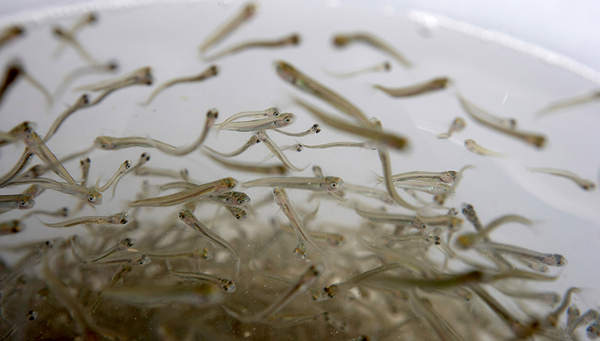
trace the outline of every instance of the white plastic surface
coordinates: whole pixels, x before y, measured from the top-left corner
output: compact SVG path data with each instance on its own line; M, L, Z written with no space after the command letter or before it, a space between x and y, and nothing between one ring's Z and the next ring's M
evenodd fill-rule
M409 136L412 148L408 153L392 153L394 173L416 170L457 170L469 163L477 167L467 171L456 196L447 203L458 208L464 201L473 204L484 223L504 214L519 214L537 221L533 229L511 224L494 232L494 239L548 252L563 254L570 262L553 288L559 292L570 286L590 287L594 302L600 295L595 289L600 276L593 266L600 257L600 191L585 192L567 179L527 172L526 167L550 167L567 169L595 182L599 182L600 154L600 103L593 103L567 109L538 120L534 113L554 101L595 91L599 83L600 51L596 44L600 34L598 6L592 1L580 2L576 14L569 4L553 1L504 2L502 6L463 1L458 4L410 1L397 4L391 1L364 2L326 1L264 1L256 18L219 45L214 51L249 39L278 37L296 31L302 35L301 46L274 50L252 50L217 60L220 76L202 83L177 85L163 92L147 107L140 106L153 89L139 86L116 92L98 106L73 115L63 125L48 146L59 156L89 147L96 136L148 136L177 146L187 144L199 134L207 109L218 107L221 120L236 112L278 106L299 115L297 122L287 130L300 131L315 123L315 119L292 103L294 97L303 98L332 113L336 109L293 88L276 75L272 61L283 59L342 94L367 113L380 119L386 128ZM85 63L69 48L58 60L51 57L57 42L50 32L52 24L70 25L78 15L92 8L104 8L97 24L82 31L78 38L100 60L117 59L122 73L147 65L152 66L157 84L174 77L195 74L210 66L200 60L197 49L200 42L239 7L240 2L151 2L135 1L113 9L116 2L74 3L60 9L21 13L6 5L2 24L21 20L33 25L25 37L0 50L0 65L19 55L28 71L53 91L65 73ZM295 166L320 165L326 174L341 176L346 182L375 185L375 173L382 174L377 153L369 150L331 149L288 154ZM518 118L521 128L546 134L549 143L542 151L490 130L469 119L467 129L448 140L438 140L435 134L446 131L454 116L466 117L454 95L457 90L480 107L499 115ZM24 82L17 83L0 105L0 130L5 131L26 119L37 122L39 132L44 132L58 114L81 93L70 91L51 108L46 108L43 97ZM390 42L416 64L409 70L394 62L391 72L341 80L329 77L324 70L345 72L388 59L385 55L363 44L335 50L330 43L334 32L368 31ZM204 182L222 177L223 171L197 152L184 160L151 151L153 167L188 168L193 179ZM457 86L441 92L405 99L394 99L370 87L375 83L392 86L408 85L441 75L450 76ZM91 182L101 176L106 180L124 159L136 160L143 149L127 149L115 152L95 151L92 158ZM108 214L123 210L142 180L138 178L121 182L115 200L108 200L94 212L86 207L86 214ZM1 245L73 232L46 229L32 220L24 232L0 239ZM224 132L212 134L206 144L221 150L232 150L246 141L249 135ZM519 52L519 40L534 44L532 51L543 52L538 46L565 56L552 66L538 57ZM491 149L507 154L507 158L487 158L468 152L462 142L470 138ZM301 139L308 144L352 139L323 125L323 133ZM11 146L0 149L0 174L4 174L19 157L21 149ZM358 217L333 206L325 221L352 225ZM38 200L36 208L59 208L65 203L62 195L45 195ZM260 160L268 153L265 147L255 146L239 160ZM77 79L76 86L112 77L104 74ZM294 144L293 139L271 134L279 144ZM451 27L474 27L492 30L467 30L461 33ZM256 176L234 173L239 182L252 179ZM77 161L64 165L74 174L78 174ZM264 191L248 190L249 195L259 198ZM505 39L491 31L506 33L516 40ZM476 26L457 26L453 18ZM15 212L3 215L2 220L19 216ZM300 174L311 176L310 167ZM517 49L506 46L517 41Z

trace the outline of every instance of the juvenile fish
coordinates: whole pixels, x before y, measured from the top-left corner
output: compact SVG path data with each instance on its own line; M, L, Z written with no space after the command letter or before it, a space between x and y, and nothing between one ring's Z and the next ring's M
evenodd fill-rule
M276 71L281 78L294 86L327 102L358 121L363 124L369 124L369 120L365 114L353 104L347 100L331 90L305 75L286 62L282 61L275 61L275 67Z
M117 77L107 80L99 82L92 84L81 86L74 90L80 91L85 90L97 92L98 91L108 91L117 89L136 84L140 84L151 85L153 80L151 69L151 67L143 67L133 71Z
M159 197L137 200L130 203L130 207L160 207L178 205L193 200L228 191L237 184L237 180L229 177L201 185L173 194Z
M24 210L25 209L31 209L35 204L34 196L22 194L17 195L0 195L0 214L7 212L14 209Z
M86 26L93 23L97 22L97 14L93 13L87 13L75 22L67 32L66 30L67 36L74 37L76 33ZM55 58L59 56L62 52L66 46L68 42L66 39L61 39L61 40L55 50L54 55Z
M377 143L382 144L394 149L401 150L408 147L408 140L405 138L393 133L373 128L370 122L361 126L349 123L344 120L338 119L323 112L321 110L306 102L296 99L297 104L303 107L326 124L334 129L364 137Z
M219 124L213 125L217 128L217 132L223 128L229 123L240 118L245 117L273 117L277 116L281 113L279 108L275 107L272 107L267 109L258 111L246 111L237 113L227 118L226 120Z
M138 169L145 165L146 163L150 161L150 154L149 154L145 152L141 154L139 160L138 158L138 162L129 169L129 172L134 172Z
M465 147L470 151L476 154L484 156L504 157L505 155L501 153L485 148L476 143L475 141L471 139L467 139L464 143Z
M373 87L383 91L389 95L393 97L407 97L420 95L439 90L445 89L450 82L448 78L444 77L442 78L436 78L432 80L416 84L411 86L398 88L391 88L380 85L373 85Z
M495 252L506 254L514 257L521 258L550 266L559 267L565 266L567 264L567 260L561 254L546 254L512 245L489 242L482 242L474 245L474 248L491 250Z
M156 87L150 95L148 99L141 105L145 106L148 105L157 95L165 89L179 83L186 83L197 82L205 80L217 75L218 74L218 70L217 66L213 65L198 75L186 77L180 77L172 79L163 83Z
M420 297L416 294L416 290L413 288L410 292L410 300L418 317L422 317L433 329L440 339L446 341L446 340L459 341L464 340L449 323L439 314L434 309L429 299Z
M121 138L105 136L98 136L94 141L94 145L98 148L105 150L115 150L134 147L138 147L155 148L167 154L179 156L183 156L189 154L202 145L208 134L218 115L218 112L215 108L208 111L203 131L196 141L187 147L176 147L158 140L140 137L123 137Z
M259 7L257 2L252 1L245 4L239 12L237 13L206 38L199 48L201 54L211 47L219 42L223 39L230 34L241 25L246 22L254 16Z
M98 266L104 265L107 266L120 265L127 264L140 266L144 266L151 263L151 258L144 254L136 254L123 258L111 258L94 261L91 265Z
M14 220L4 221L0 222L0 236L11 235L23 231L25 226L22 224L21 220L15 219ZM2 282L1 280L0 283Z
M446 227L450 229L454 229L462 224L463 220L457 217L452 214L448 214L433 216L425 216L418 213L416 216L418 220L428 225L433 226L441 226Z
M0 102L4 95L9 88L13 85L16 80L21 74L22 71L20 61L14 59L5 69L4 81L0 89Z
M40 210L33 210L28 212L22 216L21 215L21 220L24 220L34 215L43 215L53 217L61 217L66 218L69 214L69 210L67 207L63 207L54 211Z
M478 122L490 128L521 140L538 148L542 148L545 144L546 140L545 136L537 133L520 131L515 128L517 124L515 119L501 118L491 114L476 106L472 103L468 101L463 97L457 93L457 96L464 110L474 119Z
M447 139L451 137L453 133L462 131L466 126L466 122L463 118L459 117L456 117L452 122L448 132L438 134L437 137L441 139Z
M117 185L121 178L128 172L131 167L131 160L126 160L121 164L119 168L115 173L103 186L99 186L100 179L96 182L95 187L99 192L103 192L107 190L114 185L113 190L113 198L114 194ZM83 163L82 166L86 164L87 163Z
M390 45L386 43L380 39L369 33L359 32L360 33L346 34L335 34L333 41L334 46L339 47L344 47L349 44L355 42L360 42L365 43L382 51L393 57L402 64L407 67L412 66L412 63L403 55Z
M322 149L342 147L352 147L368 149L374 149L370 146L369 142L344 142L340 141L338 142L333 142L316 145L308 145L303 143L299 143L301 146L306 148L313 149Z
M7 43L15 39L24 34L25 30L24 27L17 25L6 27L0 35L0 48L4 47Z
M302 137L307 135L316 134L320 133L321 131L319 124L315 124L305 131L296 133L287 132L279 129L275 129L273 130L281 134L294 137Z
M125 251L125 250L130 251L134 250L130 248L136 243L135 239L125 238L119 241L119 243L98 255L88 256L83 256L83 251L79 243L79 239L77 235L73 236L69 241L70 241L73 253L81 262L87 264L96 263L118 252ZM127 213L122 213L114 215L117 221L120 214L122 219L128 220Z
M288 219L292 225L300 241L309 245L314 248L318 255L323 256L324 253L307 232L302 221L295 210L291 205L285 189L281 187L275 187L273 191L273 195L275 202L281 209Z
M532 221L524 217L517 215L504 215L494 220L484 227L476 216L476 214L471 205L467 205L463 209L463 213L467 218L475 227L478 232L476 233L466 233L458 236L456 240L456 246L462 249L466 249L471 247L478 242L485 241L491 232L498 227L504 224L514 222L529 226L533 224Z
M345 236L336 233L332 233L313 231L307 231L308 234L315 239L329 244L329 245L334 247L345 244L346 240ZM294 228L291 225L279 224L280 227L287 232L294 234L295 232ZM306 224L309 219L306 217L303 222Z
M145 167L140 167L134 170L134 174L138 176L153 176L175 178L180 178L186 181L191 181L189 177L189 171L185 168L178 171L170 169L161 168L157 168L144 166Z
M297 46L300 42L300 36L296 33L291 34L281 38L269 40L254 40L242 43L226 48L221 51L217 52L211 56L205 56L204 59L206 61L213 61L224 56L237 53L247 49L258 48L270 48L290 46Z
M256 144L260 142L260 141L256 135L252 135L248 141L246 143L236 150L230 153L223 153L215 150L207 146L203 146L211 152L215 154L219 155L223 157L233 157L241 154L247 150L247 149Z
M296 118L295 114L289 113L283 113L279 115L274 117L270 117L254 120L239 122L230 122L225 126L221 126L219 130L226 130L244 132L249 132L260 131L268 129L275 129L285 127L295 122Z
M546 107L538 112L537 116L539 117L544 116L558 110L564 109L573 106L584 104L589 102L596 101L600 99L600 91L595 91L588 94L578 96L555 102Z
M411 226L418 229L425 229L428 227L424 222L420 220L418 216L409 215L401 214L391 214L379 212L372 212L363 210L356 207L355 210L357 214L369 220L374 222L387 223L400 224L404 225Z
M407 172L396 174L391 176L392 181L397 182L406 182L417 181L439 183L444 183L449 184L453 183L458 175L458 172L451 170L447 171L438 172L420 171L415 171ZM384 181L384 178L379 176L376 178L380 181Z
M150 67L145 67L135 71L129 74L127 78L120 77L113 80L105 81L106 83L101 82L95 84L103 84L100 90L90 90L93 91L102 91L101 93L88 103L87 107L91 107L98 104L105 98L113 92L123 88L135 85L152 85L153 79L152 73ZM84 87L81 87L74 90L77 90Z
M253 180L246 182L241 185L243 188L256 187L277 187L292 188L316 191L326 191L331 192L341 190L344 186L344 182L340 177L328 176L326 177L270 177Z
M235 284L232 280L224 278L217 277L213 275L205 273L199 272L187 272L170 270L171 274L178 277L189 280L202 281L213 284L219 287L222 291L226 292L231 293L235 292L236 288Z
M26 178L18 178L10 181L6 186L11 186L29 184L40 184L43 188L57 191L74 196L83 202L94 205L100 205L102 202L102 194L96 190L87 188L76 184L61 183L51 179L43 178L28 179Z
M76 185L76 182L56 157L50 150L38 134L34 130L30 130L24 137L24 141L29 150L35 154L59 176L72 185Z
M392 174L391 164L389 152L388 148L386 146L382 146L377 149L383 172L384 183L387 191L397 204L411 210L416 211L419 209L413 205L412 205L407 202L399 195L394 186L391 178ZM381 128L380 123L378 126L380 130Z
M23 140L28 133L36 128L36 123L27 121L25 121L13 127L9 132L3 133L0 137L0 147L13 143L19 140Z
M82 66L72 70L64 76L60 83L56 87L53 96L56 99L60 98L64 93L69 85L77 78L88 74L99 73L110 73L118 71L118 63L115 61L109 61L102 64L90 64Z
M529 171L540 173L545 173L553 175L567 178L573 181L583 189L587 191L593 190L596 186L592 181L582 178L572 172L565 170L550 168L529 168Z
M189 154L195 151L199 147L203 144L206 139L218 116L218 109L211 109L207 112L204 126L201 135L197 138L195 142L186 147L171 147L170 145L162 143L156 143L156 140L148 139L151 145L157 149L167 154L171 155L180 156L184 156Z
M265 131L259 131L255 133L258 141L263 142L264 144L271 152L273 154L288 168L299 172L303 170L295 166L290 162L282 151L270 138Z
M391 64L386 61L385 62L376 64L372 66L367 67L353 71L342 73L338 73L326 71L329 75L339 78L345 78L352 77L367 73L374 72L386 72L391 70Z
M210 242L220 248L229 253L236 259L238 272L239 270L240 258L238 254L230 243L208 228L198 220L192 212L188 210L184 210L179 212L179 217L183 222L205 238Z
M241 221L245 220L247 218L247 214L245 210L240 207L235 206L225 205L224 207L228 210L233 217L238 220Z
M227 168L235 170L254 173L269 174L282 175L287 173L287 168L282 165L272 165L266 166L258 165L247 163L234 162L222 159L211 154L205 152L204 154L211 159L216 162Z
M452 190L452 186L444 183L434 183L422 181L400 181L393 183L395 187L400 188L407 190L413 190L422 192L434 195L439 195L443 193L450 193Z
M83 93L72 106L68 108L62 113L55 120L44 137L42 141L45 143L52 137L61 125L67 118L78 110L85 107L89 103L89 99L87 95Z
M232 191L209 197L210 200L220 203L224 205L237 206L244 206L252 200L250 198L246 193Z
M5 93L10 86L16 81L18 77L22 77L26 79L32 86L42 93L46 100L48 105L51 105L53 101L51 95L47 89L40 83L30 75L26 71L20 60L14 58L6 68L6 72L2 86L0 88L0 101L1 101Z
M554 306L560 302L560 294L553 292L529 292L521 290L510 290L503 287L495 286L496 289L505 295L513 297L526 299L529 300L538 300L543 302L551 306Z
M298 295L305 291L320 277L323 272L323 266L313 264L307 268L293 284L283 293L277 296L279 297L265 309L250 316L243 316L226 306L222 306L225 311L231 316L243 322L265 322L270 317L282 309Z
M332 284L324 288L321 297L318 301L322 301L336 297L337 295L354 287L361 282L369 278L377 275L381 273L393 270L404 266L398 263L388 263L373 269L369 270L351 278L342 282Z
M55 26L52 30L53 34L61 39L62 42L66 42L72 46L79 54L81 57L89 63L94 65L101 64L98 60L91 56L91 55L81 44L75 37L74 35L69 32L58 26Z
M53 228L58 228L71 227L79 225L89 224L98 225L123 225L128 223L131 221L127 212L121 212L107 217L101 216L93 216L81 217L55 223L50 223L42 222L45 226Z
M124 278L132 271L133 267L129 265L123 265L119 271L109 282L104 288L108 288L113 286ZM103 297L104 291L101 291L97 296L96 298L89 309L90 313L94 313L94 312L98 306L98 305Z

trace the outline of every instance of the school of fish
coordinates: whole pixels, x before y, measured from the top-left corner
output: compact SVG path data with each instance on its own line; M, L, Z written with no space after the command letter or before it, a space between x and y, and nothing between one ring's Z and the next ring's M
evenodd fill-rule
M13 127L0 125L0 163L13 165L0 178L0 242L27 229L61 229L63 237L19 243L1 243L0 254L18 258L15 263L0 263L0 340L61 339L96 340L227 340L239 339L358 340L566 340L600 339L600 318L598 310L579 311L572 298L582 290L574 287L563 293L537 290L536 284L558 281L569 257L544 248L534 249L494 241L494 232L504 225L531 226L539 222L514 213L479 218L474 203L458 203L452 200L475 165L464 164L462 169L426 169L400 173L394 170L391 159L411 148L410 131L385 125L365 109L294 64L277 57L277 51L303 45L302 32L253 40L216 51L215 47L251 20L260 20L261 5L251 1L230 12L222 25L199 35L199 63L210 63L201 71L162 81L145 97L131 100L145 108L185 83L210 83L221 74L220 59L263 48L273 54L272 72L287 90L289 107L249 108L237 113L222 112L209 99L202 115L185 123L197 126L197 134L181 147L151 136L92 136L92 144L74 148L71 154L52 149L51 140L69 138L65 121L131 86L156 86L153 66L143 65L115 77L119 59L100 62L77 36L82 29L102 30L101 14L89 12L67 28L58 25L49 29L57 41L56 58L71 47L87 65L68 74L52 94L16 58L5 65L0 92L0 106L14 92L19 92L18 77L29 83L49 105L61 100L62 95L82 74L97 73L106 76L103 81L74 88L81 96L57 116L51 127L38 126L34 117L22 112L23 122ZM376 156L377 180L356 185L344 180L344 174L329 174L326 165L304 164L289 159L293 153L336 148L361 149ZM431 138L448 139L476 124L540 150L549 138L543 133L521 130L515 118L497 116L456 92L465 117L456 117L447 130ZM329 75L350 80L365 73L387 72L392 68L418 67L398 42L388 42L368 32L338 33L331 41L331 48L339 49L360 42L391 60L369 67L357 63L357 69ZM454 80L442 75L413 84L400 83L396 88L375 84L371 87L394 98L417 98L454 87ZM152 154L185 159L194 154L224 169L219 178L194 179L187 168L176 169L167 164L152 164ZM595 190L596 184L568 170L532 167L530 171L566 178L586 191ZM0 49L27 37L28 26L6 27L0 35ZM58 198L73 198L57 211L36 207L36 200L53 191ZM238 146L206 144L208 135L238 134L248 141ZM503 153L485 148L485 141L464 140L466 149L483 157L506 157ZM249 149L264 148L275 161L264 163L235 160ZM117 166L94 163L97 154L119 152L132 156ZM541 115L597 98L598 93L551 104ZM341 132L348 140L312 144L311 136L329 131ZM344 209L352 224L336 224L326 208L332 205ZM116 186L143 177L142 184L135 193L125 193ZM315 125L300 128L294 124L300 115L311 117ZM123 209L113 212L102 211L103 204L115 199ZM3 150L18 149L19 159L9 160ZM291 145L279 145L273 137L287 136ZM107 177L92 179L89 172L95 168ZM246 182L235 178L239 173L250 175Z

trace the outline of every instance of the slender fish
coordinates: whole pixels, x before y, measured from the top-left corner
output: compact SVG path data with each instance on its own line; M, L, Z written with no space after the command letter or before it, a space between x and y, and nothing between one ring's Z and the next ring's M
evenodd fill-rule
M393 57L402 64L407 67L413 66L412 64L407 58L394 48L390 45L378 38L371 34L362 32L350 34L335 34L333 41L334 46L339 47L344 47L349 44L355 42L360 42L365 43L374 47L384 52Z
M333 91L307 76L299 71L294 67L286 62L282 61L275 61L275 67L276 71L281 78L294 86L327 102L358 121L363 124L369 124L369 120L365 114L353 104Z
M326 114L314 106L298 99L295 100L297 104L303 107L326 124L334 129L339 130L363 137L372 140L376 143L385 145L391 148L399 150L405 149L408 145L408 140L394 133L388 132L373 128L370 121L366 124L359 126Z
M371 66L360 69L353 71L342 73L338 73L326 71L329 75L339 78L345 78L352 77L367 73L374 72L386 72L391 70L391 65L388 61L384 61L386 62L376 64Z
M222 50L210 56L202 57L206 61L213 61L224 56L237 53L247 49L258 48L270 48L290 46L297 46L300 42L300 36L296 33L291 34L281 38L269 40L254 40L238 44Z
M153 91L148 98L142 105L145 106L149 104L157 95L165 89L179 83L186 83L197 82L202 81L217 75L218 74L218 70L217 66L213 65L198 75L191 76L187 77L180 77L176 78L166 81L158 86Z
M504 154L485 148L476 143L475 141L471 139L467 139L464 143L465 147L470 151L476 154L484 156L502 157L506 156Z
M237 180L229 177L201 185L173 194L159 197L137 200L130 203L130 207L156 207L171 206L185 203L186 202L209 196L215 194L226 192L232 188L237 184Z
M231 316L243 322L263 322L282 309L297 296L308 289L321 275L324 271L323 266L313 264L306 269L300 276L284 293L280 294L276 300L263 310L250 316L243 316L226 306L222 306L225 311Z
M432 80L428 81L405 87L397 88L391 88L380 85L373 85L373 87L383 91L389 95L393 97L407 97L420 95L439 90L445 89L448 84L450 83L450 79L444 77L440 78L436 78Z
M241 25L251 19L259 8L259 4L253 1L245 4L239 12L237 13L222 25L202 42L199 48L200 53L202 54L208 49L219 42L223 39L230 34Z
M128 223L131 221L127 212L122 212L107 217L103 216L93 216L81 217L59 222L55 223L50 223L42 222L45 226L53 228L58 228L71 227L79 225L89 224L98 225L123 225Z
M541 173L545 173L553 175L567 178L573 181L583 189L587 191L593 190L596 186L592 181L582 178L576 174L572 172L566 170L551 168L529 168L529 171L534 172Z

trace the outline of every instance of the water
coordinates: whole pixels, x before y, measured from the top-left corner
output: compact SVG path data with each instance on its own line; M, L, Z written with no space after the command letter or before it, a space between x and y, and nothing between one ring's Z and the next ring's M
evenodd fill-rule
M571 71L507 47L505 41L487 41L449 29L442 19L431 20L427 30L409 13L355 5L339 6L337 2L313 3L264 2L258 16L217 46L212 52L248 39L275 38L294 32L301 33L301 46L270 50L252 50L217 60L220 75L204 82L177 85L161 93L148 107L139 106L153 90L139 85L113 93L98 106L74 114L61 127L48 146L58 156L87 148L97 135L150 137L178 146L193 141L201 129L207 109L218 107L221 120L236 112L277 106L298 115L298 121L286 130L299 131L308 128L317 121L292 103L295 97L306 99L331 113L336 110L283 82L274 71L273 60L285 60L349 99L370 116L379 118L385 128L409 136L412 148L406 153L392 152L393 173L417 170L457 170L469 163L476 167L466 172L457 194L446 203L457 208L464 202L473 203L484 224L503 214L519 214L536 221L532 229L513 224L502 227L492 235L496 241L564 255L570 261L557 282L536 286L562 292L571 286L592 288L576 298L580 307L594 307L598 296L594 288L600 277L584 267L600 255L598 227L600 223L598 190L585 192L567 179L527 172L526 167L551 167L568 169L591 181L598 181L600 137L598 133L597 103L571 108L538 120L534 113L553 101L594 91L596 74L563 62ZM240 3L214 2L194 2L108 9L100 13L99 23L82 30L78 38L98 60L117 60L122 73L147 65L152 66L157 84L174 77L196 74L210 66L199 58L196 46L217 26L232 14ZM25 38L12 43L0 52L1 66L14 56L21 58L27 71L52 91L68 71L85 64L70 47L57 59L51 57L57 42L49 30L56 22L68 27L75 20L69 11L30 16L35 20ZM327 175L341 176L345 182L377 186L374 173L382 174L376 151L338 148L287 153L295 166L320 165ZM454 116L466 117L454 94L456 90L484 109L499 115L518 118L521 129L545 133L549 144L539 151L517 140L492 132L467 117L467 129L448 140L438 140L434 135L446 131ZM42 134L66 104L72 104L81 93L70 90L49 109L42 96L23 80L12 88L1 104L0 129L7 130L26 119L36 122ZM334 32L368 31L390 42L416 64L409 70L394 62L390 73L369 74L351 79L335 79L324 71L348 71L388 59L385 55L365 45L358 44L337 50L330 45ZM188 168L191 177L201 183L231 175L242 183L258 176L221 169L196 152L184 158L169 157L151 149L151 167ZM360 220L353 212L330 201L306 203L307 193L290 190L290 195L308 213L320 207L315 226L328 231L357 231ZM406 99L393 99L371 87L375 83L394 87L412 84L443 75L452 78L457 86L448 90ZM145 148L92 152L91 184L100 176L106 181L125 159L136 161ZM143 178L128 176L121 182L113 201L107 191L104 204L96 209L86 208L81 215L107 215L125 210L139 188ZM26 222L26 230L16 235L2 237L1 245L85 233L81 226L67 231L48 229L33 219ZM225 131L211 135L205 144L221 151L231 151L246 141L249 135ZM271 202L252 220L263 224L245 232L250 236L266 236L273 228L266 224L271 216L286 219ZM57 193L45 193L36 200L36 209L55 209L77 201ZM321 134L297 139L310 145L352 139L323 125ZM486 158L471 153L462 146L465 139L473 139L488 148L507 154L508 158ZM1 175L11 168L21 152L21 147L9 146L2 149ZM175 218L176 209L142 210L140 220ZM258 145L239 157L239 161L256 161L269 154L265 147ZM231 219L217 229L226 238L240 238L238 231L224 227L232 224L243 230L244 225ZM78 78L71 88L108 78L104 74ZM253 188L246 191L256 201L271 194L268 188ZM201 220L213 218L215 206L203 206L196 212ZM271 137L281 145L295 144L294 139L272 133ZM296 269L305 266L290 254L283 254ZM77 178L77 160L64 165ZM17 218L22 212L3 213L2 220ZM348 232L348 248L355 246L354 232ZM295 176L311 176L310 167ZM431 250L432 258L443 258L437 250ZM496 37L484 32L477 37ZM336 280L347 278L342 271ZM17 191L2 189L2 194ZM164 180L152 179L153 185ZM336 282L327 278L325 285ZM466 223L462 230L471 231Z

